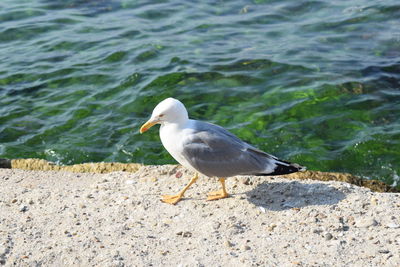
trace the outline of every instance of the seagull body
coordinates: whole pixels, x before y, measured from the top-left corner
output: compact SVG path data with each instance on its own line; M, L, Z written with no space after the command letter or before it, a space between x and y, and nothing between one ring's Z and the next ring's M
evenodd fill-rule
M222 185L222 190L215 192L209 194L208 200L214 200L228 197L225 187L225 178L237 175L263 175L261 176L288 174L299 171L305 171L304 167L281 160L250 145L237 137L222 127L210 123L189 119L187 111L183 104L178 100L171 98L167 98L158 104L154 109L151 118L140 128L140 134L146 131L155 124L161 124L160 131L160 137L163 145L176 161L185 167L195 172L195 175L190 182L178 195L164 196L162 201L172 204L176 204L183 196L185 192L198 178L198 172L209 177L218 177Z

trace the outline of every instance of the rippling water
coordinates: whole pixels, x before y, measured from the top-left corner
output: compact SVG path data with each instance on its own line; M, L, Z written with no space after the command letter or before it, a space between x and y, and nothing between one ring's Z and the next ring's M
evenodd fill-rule
M186 103L192 118L210 121L225 126L240 137L277 156L303 164L314 170L348 172L393 183L399 181L400 167L400 3L396 1L280 1L274 0L234 1L166 1L58 0L26 1L2 0L0 4L0 157L17 158L36 157L67 164L95 161L110 161L154 163L174 163L173 159L161 148L156 128L141 136L137 131L159 101L171 95Z

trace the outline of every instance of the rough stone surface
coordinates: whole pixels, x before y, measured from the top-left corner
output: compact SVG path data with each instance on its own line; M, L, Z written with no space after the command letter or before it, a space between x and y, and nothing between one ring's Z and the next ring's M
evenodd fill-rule
M79 173L84 173L88 172L93 173L106 173L119 171L130 172L135 172L143 165L136 163L100 162L96 163L87 163L63 166L41 159L30 158L26 159L0 159L0 168L8 168L28 170L51 171L67 171ZM340 181L369 188L374 191L379 192L399 192L399 188L395 188L388 185L381 181L375 180L367 180L348 173L323 172L317 171L306 171L304 172L298 172L285 176L289 179L299 180L308 179L322 181ZM252 185L252 181L249 178L242 181L245 185ZM182 172L175 172L176 179L182 177ZM377 200L372 198L370 203L375 204Z
M11 266L226 266L400 266L400 227L400 193L376 193L364 188L341 182L325 182L310 180L297 181L274 177L234 177L227 179L227 189L231 194L230 198L209 202L205 200L207 192L219 189L218 180L202 177L187 191L186 198L174 206L160 202L160 195L178 192L189 180L191 174L176 166L145 166L134 173L122 172L113 172L105 174L31 171L12 169L0 169L0 265Z
M132 163L105 162L95 163L87 163L71 165L64 166L55 164L55 163L40 159L14 159L9 161L9 167L14 169L32 170L47 171L66 171L80 173L84 173L88 172L93 173L106 173L116 171L136 172L142 164ZM0 166L0 167L4 168L8 167L4 164ZM6 161L5 158L1 160Z

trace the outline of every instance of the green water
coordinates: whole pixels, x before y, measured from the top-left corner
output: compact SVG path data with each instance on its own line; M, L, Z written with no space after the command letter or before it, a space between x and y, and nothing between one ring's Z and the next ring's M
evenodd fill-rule
M0 4L0 158L42 158L64 164L105 161L138 162L149 164L175 163L160 144L157 129L153 129L143 135L138 134L139 127L149 116L154 106L165 97L173 96L185 103L192 118L214 122L227 128L243 139L276 156L302 164L313 170L346 172L382 180L390 184L399 182L400 166L400 4L397 0L375 1L283 1L265 0L243 1L145 1L2 0Z

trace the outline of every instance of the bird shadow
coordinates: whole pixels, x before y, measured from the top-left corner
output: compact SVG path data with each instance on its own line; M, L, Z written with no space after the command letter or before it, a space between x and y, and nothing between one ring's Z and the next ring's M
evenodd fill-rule
M346 196L342 191L323 183L316 183L308 184L295 181L290 182L281 182L271 183L265 182L260 184L253 189L245 193L248 197L248 201L257 206L259 206L269 210L277 211L281 211L290 209L316 205L332 205L336 204L345 198Z

